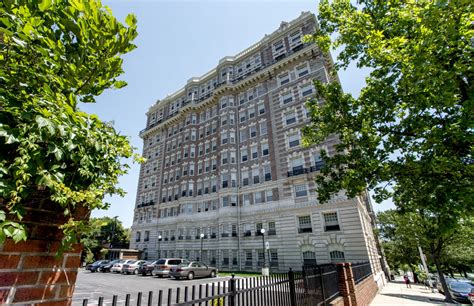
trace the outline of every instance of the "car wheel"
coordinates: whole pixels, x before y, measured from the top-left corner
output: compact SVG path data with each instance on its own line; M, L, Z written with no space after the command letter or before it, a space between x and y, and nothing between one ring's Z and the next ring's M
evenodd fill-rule
M99 268L98 267L97 272L102 272L102 270L103 269Z
M133 272L133 274L138 275L138 269L135 269Z
M211 271L210 277L212 278L216 277L216 271L212 270L214 271Z
M192 280L194 277L194 273L193 272L189 272L187 276L188 280Z

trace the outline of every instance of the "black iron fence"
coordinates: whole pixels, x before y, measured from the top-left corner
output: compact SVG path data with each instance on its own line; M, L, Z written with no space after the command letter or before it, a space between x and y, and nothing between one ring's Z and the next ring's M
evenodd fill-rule
M359 263L353 263L352 266L352 271L354 280L356 284L360 282L369 276L373 274L372 273L371 267L369 262L363 262Z
M146 294L139 292L136 298L128 294L120 300L115 294L112 299L107 301L107 305L138 305L166 305L183 306L187 305L214 306L248 306L253 305L294 306L326 305L339 295L338 273L335 265L329 264L316 266L306 266L300 271L296 272L291 270L287 273L273 274L267 277L235 278L233 277L229 280L165 290L161 290L156 293L151 291ZM353 264L354 276L358 278L358 282L371 275L370 264L366 263ZM105 305L104 298L100 297L95 305L101 306ZM89 305L89 301L84 298L82 306Z

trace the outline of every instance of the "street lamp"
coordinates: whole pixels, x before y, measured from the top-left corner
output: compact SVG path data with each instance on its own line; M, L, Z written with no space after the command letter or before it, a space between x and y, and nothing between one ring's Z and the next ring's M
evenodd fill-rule
M265 257L265 230L263 227L260 231L262 238L262 245L263 259L262 276L268 276L269 274L269 269L268 269Z
M113 248L113 241L115 236L115 232L117 224L117 220L118 216L116 216L112 219L114 220L111 236L109 247L109 249Z
M158 258L156 259L160 259L160 244L162 237L160 234L158 237L157 252Z
M202 257L203 243L203 239L205 235L202 233L200 235L201 244L200 255L200 260L203 261Z

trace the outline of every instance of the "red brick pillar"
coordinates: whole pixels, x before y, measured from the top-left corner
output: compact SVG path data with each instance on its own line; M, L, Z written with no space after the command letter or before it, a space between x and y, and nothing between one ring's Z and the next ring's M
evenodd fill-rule
M60 244L62 232L58 227L68 219L63 215L63 209L50 202L46 196L42 199L31 200L25 205L26 214L24 221L28 229L28 241L15 244L12 240L7 239L4 244L0 244L0 304L19 305L70 305L80 261L82 246L76 245L71 249L66 251L59 257L55 256ZM83 219L88 217L89 212L84 209L77 209L74 214L78 218ZM0 201L0 208L5 205Z
M339 280L339 288L340 294L343 299L345 306L357 306L357 302L355 292L355 283L352 272L351 263L338 263L337 268Z

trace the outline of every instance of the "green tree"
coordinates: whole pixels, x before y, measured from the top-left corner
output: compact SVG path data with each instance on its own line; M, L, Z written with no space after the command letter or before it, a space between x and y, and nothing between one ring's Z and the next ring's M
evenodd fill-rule
M106 194L124 194L123 190L117 187L118 177L126 172L128 166L121 159L132 157L132 149L126 137L118 134L110 124L102 122L97 116L81 112L78 108L79 102L95 102L94 98L108 88L121 88L127 84L117 78L122 74L122 55L133 50L136 46L131 42L137 36L135 16L129 15L126 19L127 26L121 24L99 0L44 0L40 1L6 0L0 3L0 242L8 236L17 241L26 238L26 232L21 220L25 213L21 203L32 198L45 197L55 202L63 208L62 213L70 217L68 223L64 225L64 246L74 242L85 223L74 219L71 212L79 206L86 206L89 210L109 207L103 200Z
M473 216L472 189L473 167L472 156L473 140L472 117L473 113L472 12L472 1L460 0L383 1L373 0L360 0L356 7L347 0L322 0L319 7L320 29L308 39L315 41L325 53L332 48L341 48L336 63L336 69L345 69L352 62L372 70L358 99L344 93L338 83L324 84L316 81L317 98L310 102L311 124L304 128L304 144L322 143L328 136L336 134L340 138L333 155L322 154L326 165L317 178L319 198L323 203L340 190L344 190L352 198L367 188L374 190L377 202L396 195L393 200L402 212L413 213L433 222L434 234L427 237L433 242L429 251L436 262L441 258L446 241L465 219ZM452 300L445 289L447 302ZM444 277L439 274L445 287Z
M115 248L127 248L129 243L128 230L124 228L121 221L114 218L106 217L100 218L91 218L89 227L85 232L81 233L81 239L80 241L84 248L85 256L92 261L100 258L102 249Z

